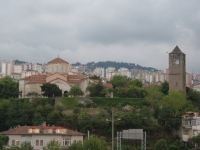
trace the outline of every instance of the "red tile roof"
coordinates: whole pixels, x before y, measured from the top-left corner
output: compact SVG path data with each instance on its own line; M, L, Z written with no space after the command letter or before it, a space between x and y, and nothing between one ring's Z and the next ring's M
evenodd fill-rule
M103 86L107 88L113 88L113 85L110 83L104 83Z
M67 135L81 136L86 135L80 132L75 131L59 126L18 126L18 127L11 129L10 129L6 131L0 132L0 134L11 135L34 135L32 134L37 135L35 134L40 135L45 135L43 134L53 135L58 135L62 134L63 136L63 133L54 133L56 132L50 133L45 133L41 132L43 128L44 129L53 129L51 130L55 129L53 130L58 129L65 129L68 131L64 134ZM28 133L28 129L41 129L40 132L41 133Z
M48 64L52 64L51 63L53 64L58 63L65 63L70 64L68 62L58 57L48 62Z
M47 75L33 75L26 77L19 80L25 80L26 82L27 83L34 84L38 83L42 84L46 83L46 79Z

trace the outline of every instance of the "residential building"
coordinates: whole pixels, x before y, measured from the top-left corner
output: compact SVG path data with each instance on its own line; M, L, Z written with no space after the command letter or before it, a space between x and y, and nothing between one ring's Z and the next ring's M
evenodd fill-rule
M13 68L13 72L16 73L22 73L23 70L23 66L21 65L14 65Z
M3 76L3 77L11 75L11 74L13 71L13 61L12 60L10 61L6 60L8 61L3 61L1 67L2 65L1 70L1 72Z
M189 111L191 112L186 112L186 113L182 118L181 136L183 141L186 142L187 142L193 137L198 135L199 133L200 135L200 117L198 112L193 112Z
M134 69L136 68L130 70L132 76L136 77L140 71L140 69Z
M109 78L110 74L110 73L115 71L115 68L113 67L108 67L106 70L106 78Z
M101 77L105 77L105 72L104 71L105 69L101 67L97 67L99 68L95 68L93 72L96 73L94 74Z
M72 144L73 143L78 141L82 141L83 143L83 138L84 134L76 131L70 130L70 129L59 126L47 126L44 124L41 126L18 126L10 129L6 131L0 133L1 134L7 135L9 138L8 145L9 147L16 146L20 146L24 142L30 142L33 147L33 149L38 150L42 150L44 146L46 146L50 141L54 141L60 144L62 148L66 148Z
M119 69L118 68L118 72L123 76L126 76L130 78L131 78L131 73L128 68L123 68L123 67Z
M106 75L107 80L111 80L113 77L113 76L117 75L121 75L118 71L114 71L112 72L111 72L107 74Z

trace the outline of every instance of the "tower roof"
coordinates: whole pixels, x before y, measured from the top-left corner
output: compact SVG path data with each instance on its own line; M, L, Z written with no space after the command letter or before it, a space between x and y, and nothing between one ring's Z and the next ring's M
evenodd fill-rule
M179 48L177 45L171 53L183 53Z
M58 57L48 62L48 64L51 63L55 64L56 63L65 63L70 64L68 62Z

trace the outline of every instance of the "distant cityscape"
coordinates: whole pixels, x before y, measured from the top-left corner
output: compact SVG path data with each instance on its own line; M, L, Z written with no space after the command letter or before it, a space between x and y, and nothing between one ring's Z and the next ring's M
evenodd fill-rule
M126 76L130 78L137 79L141 80L143 84L160 84L164 82L165 81L169 81L169 70L168 68L163 71L162 71L155 69L151 69L147 70L134 68L130 69L129 69L125 67L120 67L119 69L115 69L117 68L112 66L105 68L101 67L97 67L93 70L88 67L87 65L83 65L79 63L78 63L71 65L70 72L70 74L83 74L88 77L91 76L95 75L100 76L104 81L109 80L115 75L121 75ZM2 78L6 76L10 76L11 77L15 80L19 80L22 78L34 75L44 74L44 75L48 74L48 69L47 64L41 64L37 63L35 64L27 62L12 60L0 60L0 78ZM200 81L200 74L190 73L186 73L186 84L188 87L192 87L198 91L200 91L199 83Z

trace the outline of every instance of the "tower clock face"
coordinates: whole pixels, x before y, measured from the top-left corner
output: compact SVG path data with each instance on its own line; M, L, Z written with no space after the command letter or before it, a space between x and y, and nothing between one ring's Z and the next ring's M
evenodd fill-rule
M173 60L173 64L179 64L179 59L178 58L174 58Z

